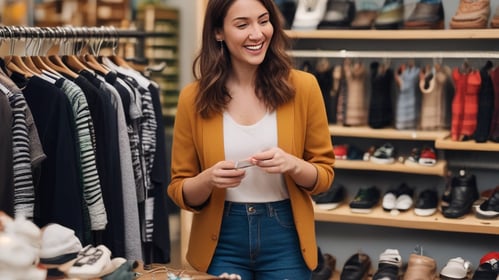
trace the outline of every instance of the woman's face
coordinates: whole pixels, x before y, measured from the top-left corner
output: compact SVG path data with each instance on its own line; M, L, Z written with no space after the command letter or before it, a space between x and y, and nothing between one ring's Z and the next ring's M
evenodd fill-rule
M270 21L270 16L268 11L259 0L236 0L228 10L224 19L223 30L217 34L217 40L224 40L225 43L230 53L232 63L235 68L237 65L246 66L257 66L263 62L273 34L273 27Z

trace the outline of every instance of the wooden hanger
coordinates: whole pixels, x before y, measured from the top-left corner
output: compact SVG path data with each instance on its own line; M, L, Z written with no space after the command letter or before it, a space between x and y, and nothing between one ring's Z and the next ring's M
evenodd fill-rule
M85 54L83 57L86 64L92 69L102 75L105 75L109 73L111 71L110 70L100 63L94 55L89 54Z
M50 67L62 74L72 78L75 79L78 77L78 74L74 72L74 71L67 67L61 59L59 55L49 55L51 56L47 56L44 60L45 63Z

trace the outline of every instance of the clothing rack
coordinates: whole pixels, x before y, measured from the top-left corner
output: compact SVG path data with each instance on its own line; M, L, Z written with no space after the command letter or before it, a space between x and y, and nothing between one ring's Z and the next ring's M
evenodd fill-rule
M298 58L481 58L486 59L499 58L499 52L473 51L360 51L338 50L294 50L287 52L292 56Z
M165 32L148 32L139 30L125 29L117 29L113 27L106 26L96 27L74 27L70 26L50 27L35 27L13 26L0 26L0 39L48 39L52 38L57 39L69 39L84 38L107 39L130 38L153 37L159 37L167 35L169 34Z

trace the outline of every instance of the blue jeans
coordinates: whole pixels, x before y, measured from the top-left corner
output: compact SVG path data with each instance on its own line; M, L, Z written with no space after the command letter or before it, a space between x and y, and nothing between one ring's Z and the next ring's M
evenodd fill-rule
M267 203L244 203L226 202L218 245L208 271L211 275L219 275L225 272L239 274L243 280L306 280L311 279L312 272L306 265L302 256L289 200Z

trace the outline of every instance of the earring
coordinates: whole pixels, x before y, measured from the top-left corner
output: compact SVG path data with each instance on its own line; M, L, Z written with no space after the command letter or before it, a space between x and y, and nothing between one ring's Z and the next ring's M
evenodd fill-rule
M223 40L218 40L219 44L220 42L220 47L221 53L223 56L224 52Z

